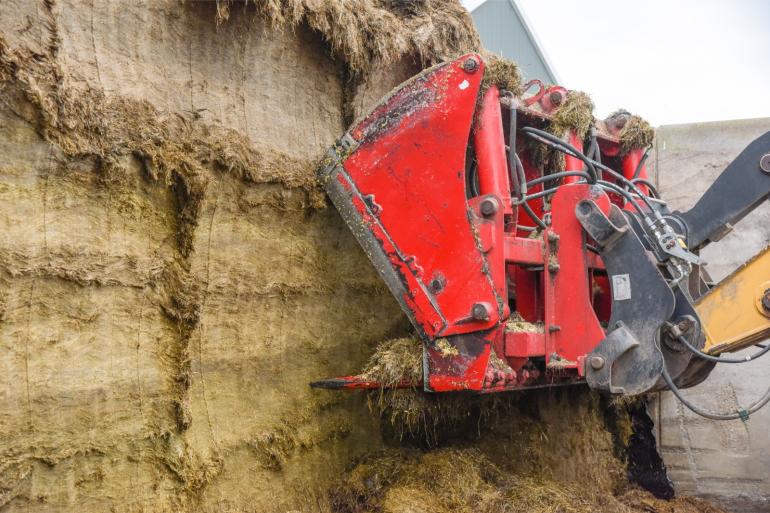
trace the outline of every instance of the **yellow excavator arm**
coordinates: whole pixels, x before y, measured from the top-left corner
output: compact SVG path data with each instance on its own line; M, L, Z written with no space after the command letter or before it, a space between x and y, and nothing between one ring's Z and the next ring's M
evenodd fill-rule
M697 300L694 305L701 322L706 339L703 351L712 354L736 351L752 345L770 336L770 245L747 262Z

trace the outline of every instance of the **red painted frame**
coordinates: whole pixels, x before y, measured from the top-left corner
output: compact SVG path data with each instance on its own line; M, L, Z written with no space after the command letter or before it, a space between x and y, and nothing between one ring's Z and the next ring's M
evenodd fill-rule
M608 285L600 259L587 249L586 235L573 213L579 201L590 198L608 213L611 200L601 189L569 178L547 202L538 199L530 203L538 216L548 212L551 222L538 238L529 238L530 231L520 228L535 225L522 209L511 203L511 187L499 90L494 85L480 93L484 64L480 56L471 54L434 68L403 85L349 132L355 143L349 155L342 159L333 177L352 209L346 220L353 230L364 230L390 262L391 269L377 268L387 281L396 276L405 290L399 298L424 341L427 391L477 390L491 392L581 379L585 357L605 337L601 322L608 320ZM558 106L543 104L550 90L540 93L541 109L533 110L530 103L510 112L518 117L516 126L543 123ZM327 381L341 388L373 388L381 386L354 375ZM521 143L517 147L528 180L544 175L533 163L527 148ZM522 332L505 327L512 308L538 328ZM635 150L622 157L623 174L631 178L643 154ZM599 147L610 156L620 155L619 141L605 136ZM566 157L566 170L580 170L583 164L577 159ZM478 180L478 195L468 191L468 172ZM567 140L580 150L583 142L573 131ZM466 160L470 144L476 165Z

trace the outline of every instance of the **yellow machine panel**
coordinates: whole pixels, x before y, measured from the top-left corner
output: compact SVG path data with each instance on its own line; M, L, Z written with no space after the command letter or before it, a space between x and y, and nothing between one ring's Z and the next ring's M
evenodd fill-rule
M695 308L702 322L706 340L704 351L713 354L735 351L754 344L770 336L770 246L761 252L718 284L695 303Z

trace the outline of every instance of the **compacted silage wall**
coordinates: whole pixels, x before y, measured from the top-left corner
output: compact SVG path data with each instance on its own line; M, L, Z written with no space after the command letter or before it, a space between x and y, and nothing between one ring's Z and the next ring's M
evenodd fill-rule
M313 178L320 157L355 117L367 111L386 91L429 64L478 48L478 37L459 4L442 0L195 2L172 0L2 0L0 10L0 511L234 511L254 512L319 511L623 511L626 503L656 504L648 495L613 498L626 486L622 455L631 428L622 415L604 415L608 404L581 388L448 404L449 419L430 419L432 430L411 434L388 425L401 414L372 415L363 395L310 390L309 380L361 370L379 342L408 334L408 323Z

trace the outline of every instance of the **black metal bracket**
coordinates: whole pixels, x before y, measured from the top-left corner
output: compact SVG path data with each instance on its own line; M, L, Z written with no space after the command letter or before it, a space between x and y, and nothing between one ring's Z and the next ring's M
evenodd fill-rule
M597 244L609 276L612 290L612 313L609 324L611 330L588 357L586 361L586 378L590 387L618 394L636 395L647 391L654 387L663 369L664 359L657 342L661 325L671 317L675 304L674 294L657 267L657 259L649 252L634 231L624 213L616 206L612 206L608 218L593 201L584 200L576 206L576 216L583 227Z
M687 244L690 250L696 250L712 241L716 241L723 237L734 225L770 196L770 132L767 132L748 145L726 168L692 208L686 212L674 214L684 222L687 227Z

